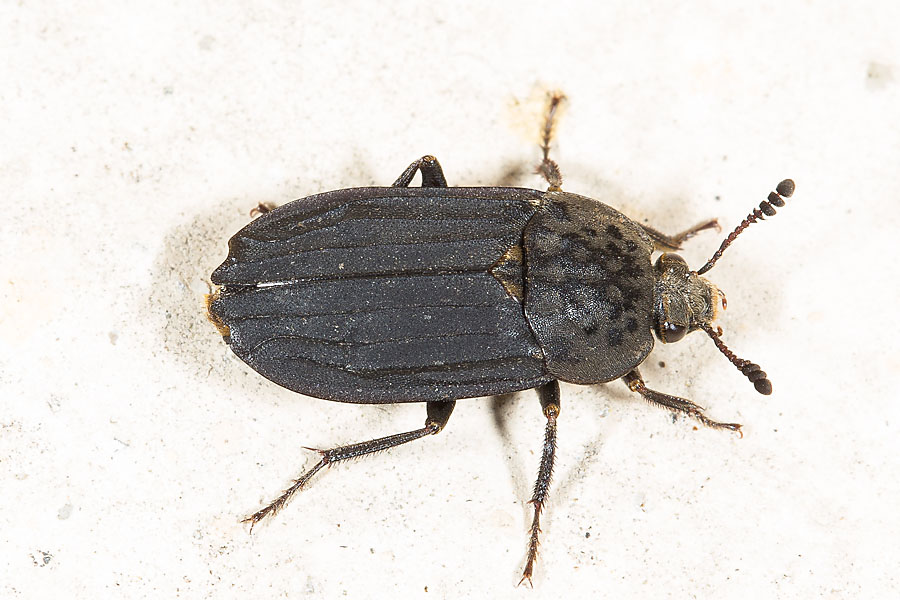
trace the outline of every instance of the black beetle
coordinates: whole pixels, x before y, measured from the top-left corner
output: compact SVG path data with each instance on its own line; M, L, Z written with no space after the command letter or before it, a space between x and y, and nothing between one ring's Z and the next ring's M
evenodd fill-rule
M537 552L540 514L547 495L553 466L560 395L558 381L590 385L622 378L630 389L652 403L689 415L709 426L740 431L740 424L713 422L692 401L647 389L637 368L653 349L653 331L663 343L676 341L701 328L763 394L771 394L771 384L759 366L734 356L711 326L724 295L701 275L710 269L728 245L751 223L775 212L793 192L793 181L786 180L728 236L706 266L693 272L679 255L664 252L654 264L650 259L654 249L673 250L698 231L719 226L713 219L672 237L660 233L595 200L561 191L559 169L548 156L554 113L562 97L554 95L543 130L541 173L550 184L549 191L506 187L449 188L437 159L427 155L411 164L390 187L353 188L319 194L291 202L259 217L230 238L228 258L212 273L212 283L221 287L208 298L208 313L235 354L266 378L293 391L331 401L379 404L426 401L427 417L423 429L321 451L321 461L298 478L278 499L246 519L253 524L276 512L325 465L393 447L443 430L458 399L503 394L535 387L547 422L541 462L533 496L534 515L523 579L530 581ZM421 172L422 188L408 187L416 172Z

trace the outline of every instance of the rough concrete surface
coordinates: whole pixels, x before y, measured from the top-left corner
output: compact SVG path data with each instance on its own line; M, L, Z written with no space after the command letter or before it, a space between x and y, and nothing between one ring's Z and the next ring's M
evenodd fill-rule
M0 598L884 598L900 596L897 304L900 291L897 243L900 220L900 5L894 2L563 3L163 2L2 3L0 16ZM430 152L440 159L451 185L545 186L534 171L543 98L556 87L568 95L552 148L570 191L597 198L658 229L674 232L712 216L731 229L785 176L797 181L797 193L775 218L750 228L708 275L728 294L729 306L719 321L733 350L766 368L776 393L761 397L702 334L656 350L641 369L650 387L695 399L713 418L744 423L744 436L704 428L640 401L620 382L584 387L564 385L556 469L533 591L515 587L524 561L531 495L544 424L534 392L461 402L443 434L323 473L280 514L250 531L241 521L316 459L305 447L327 447L421 427L424 406L350 406L299 396L269 383L234 357L203 314L209 275L258 201L280 203L333 188L390 184L413 159ZM716 249L725 232L691 239L682 254L697 267Z

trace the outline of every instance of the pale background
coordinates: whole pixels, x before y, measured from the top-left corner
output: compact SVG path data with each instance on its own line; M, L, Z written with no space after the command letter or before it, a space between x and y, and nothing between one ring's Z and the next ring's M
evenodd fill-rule
M900 196L900 5L893 1L852 3L791 1L735 3L534 2L246 3L2 3L0 17L0 597L9 598L376 598L584 598L848 598L895 598L900 588L898 426L898 200ZM533 173L543 92L555 87L569 95L554 147L568 190L597 198L670 232L715 215L730 229L785 176L797 180L797 194L774 220L752 227L709 275L728 293L729 308L720 322L734 351L763 365L776 393L762 398L701 334L655 352L642 369L650 387L694 398L715 418L743 422L745 437L701 428L641 402L619 382L586 388L563 385L560 447L533 591L514 588L521 570L544 420L533 394L461 402L442 435L325 472L282 513L250 534L240 521L316 460L303 446L327 447L422 426L424 406L347 406L296 395L270 384L233 357L202 313L209 272L225 257L226 243L259 201L280 203L328 189L390 183L412 159L431 152L441 160L451 185L545 185ZM722 239L712 232L690 243L683 255L700 266Z

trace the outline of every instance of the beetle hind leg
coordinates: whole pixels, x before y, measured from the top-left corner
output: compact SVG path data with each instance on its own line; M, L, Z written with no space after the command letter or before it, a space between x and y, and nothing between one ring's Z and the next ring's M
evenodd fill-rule
M417 171L420 171L422 176L422 183L421 187L448 187L447 183L440 164L434 156L429 155L425 155L408 166L404 171L392 185L392 187L408 187Z
M540 516L549 491L553 468L556 446L557 420L560 410L560 390L558 381L552 381L537 388L543 412L547 420L541 461L530 504L533 505L534 515L531 527L526 563L519 585L527 580L530 586L533 573L533 567L538 554L540 527Z
M737 432L742 436L740 424L732 423L726 423L715 421L705 416L701 407L687 399L662 393L647 388L638 370L634 369L622 378L630 390L639 394L649 402L676 412L683 413L696 419L708 427L732 430Z
M298 478L275 500L252 515L242 521L251 523L251 532L253 526L270 515L274 515L283 508L290 498L304 487L320 469L326 466L330 466L338 462L363 456L404 444L426 436L439 433L446 425L455 406L455 401L427 402L427 416L424 428L325 450L312 449L321 455L321 460Z

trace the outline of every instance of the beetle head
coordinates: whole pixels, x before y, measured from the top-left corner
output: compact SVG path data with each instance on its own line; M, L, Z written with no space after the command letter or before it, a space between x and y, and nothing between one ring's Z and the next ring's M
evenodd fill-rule
M725 307L725 297L717 287L701 276L714 266L728 246L751 224L777 213L774 207L784 207L785 199L791 196L794 190L794 182L788 179L779 183L774 192L745 218L732 233L728 235L719 248L703 267L696 271L690 270L684 260L678 255L665 253L660 256L655 265L654 318L654 332L663 343L676 342L695 329L701 329L711 338L720 352L752 382L759 394L771 394L772 386L765 373L758 365L734 355L721 339L722 328L713 328L712 323L716 318L719 301Z
M660 341L667 343L679 341L688 333L709 326L716 317L718 304L724 297L716 286L689 269L685 260L677 254L663 253L655 263L654 320L654 331Z

